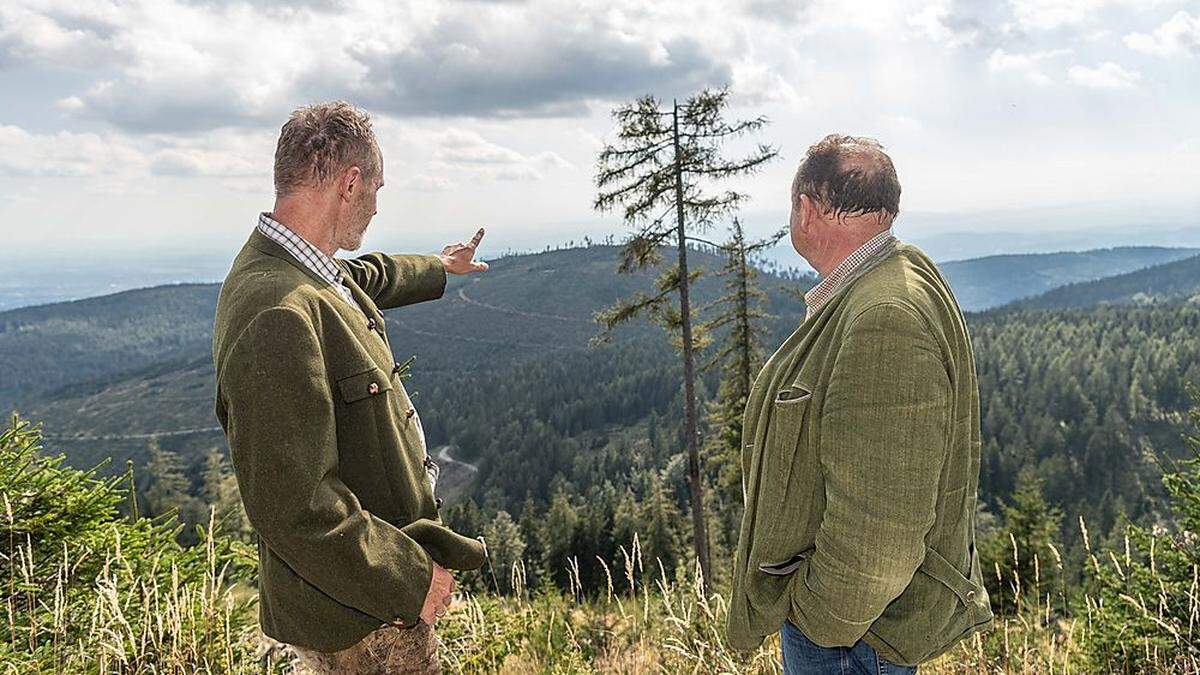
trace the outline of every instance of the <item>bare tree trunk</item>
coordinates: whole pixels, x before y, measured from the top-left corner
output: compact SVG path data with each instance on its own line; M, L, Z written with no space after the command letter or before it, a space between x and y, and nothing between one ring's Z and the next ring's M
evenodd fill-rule
M682 160L679 142L678 105L675 101L673 109L673 136L675 175L675 196L677 216L678 259L680 281L679 291L684 365L684 428L685 446L688 458L694 549L701 569L705 592L711 589L712 580L709 559L708 541L703 502L699 452L695 388L695 370L692 337L684 212L684 198L682 172Z
M748 264L745 245L739 224L738 229L739 242L739 313L741 338L739 347L741 351L741 363L742 393L747 399L752 385L751 380L751 360L752 356L751 331L749 312Z

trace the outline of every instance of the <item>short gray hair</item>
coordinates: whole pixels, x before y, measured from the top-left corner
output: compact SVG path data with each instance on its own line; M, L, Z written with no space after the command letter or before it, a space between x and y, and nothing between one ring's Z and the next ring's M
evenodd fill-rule
M276 196L283 196L300 187L319 185L334 177L350 166L359 166L365 178L373 179L381 168L377 143L369 114L344 101L339 100L314 104L296 109L282 127L275 154L274 179Z

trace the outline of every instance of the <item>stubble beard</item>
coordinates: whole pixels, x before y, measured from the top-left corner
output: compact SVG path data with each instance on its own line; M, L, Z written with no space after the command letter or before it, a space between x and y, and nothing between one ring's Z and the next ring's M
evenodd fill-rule
M361 247L365 232L370 223L372 216L364 210L357 214L351 222L352 229L341 246L343 250L353 251L357 250ZM361 226L356 224L361 222Z

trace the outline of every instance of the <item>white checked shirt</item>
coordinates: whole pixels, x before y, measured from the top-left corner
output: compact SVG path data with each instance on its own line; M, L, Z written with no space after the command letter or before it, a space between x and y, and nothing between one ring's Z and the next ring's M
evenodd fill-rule
M292 256L335 288L343 299L353 307L362 312L362 308L355 301L351 292L343 283L344 273L334 260L283 224L273 219L268 212L260 213L257 228L264 234L284 247Z
M892 229L888 228L863 244L849 255L814 286L804 294L806 308L806 320L821 309L865 263L880 256L895 245L896 241Z

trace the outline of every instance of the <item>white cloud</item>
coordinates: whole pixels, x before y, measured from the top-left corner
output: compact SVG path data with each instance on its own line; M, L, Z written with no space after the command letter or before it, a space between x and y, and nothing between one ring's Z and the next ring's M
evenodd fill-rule
M130 140L110 134L80 133L61 131L51 134L37 134L13 125L0 125L0 172L12 176L47 176L74 177L124 173L144 166L145 160L143 152Z
M1013 28L1011 18L1002 13L1002 5L971 2L962 0L939 0L920 8L906 17L908 25L917 31L917 35L952 48L967 46L987 46L999 44L1011 35Z
M426 174L419 174L400 181L400 190L407 190L419 192L445 192L457 188L457 183L447 178L439 176L434 176Z
M1083 23L1089 16L1104 4L1104 0L1009 0L1015 18L1021 26L1028 29L1043 30L1052 29L1067 25L1075 25Z
M78 3L44 2L31 5L21 2L7 2L0 6L0 65L10 62L32 62L79 68L88 68L111 61L116 54L108 31L115 8L106 2L82 2Z
M540 180L544 171L562 168L570 168L571 164L555 152L544 151L528 155L489 141L476 132L463 129L450 129L441 133L437 139L438 146L433 155L434 165L449 172L471 174L475 177L496 180Z
M765 103L802 104L806 102L806 97L802 96L782 74L767 64L746 60L733 67L733 76L730 88L731 95L737 99L740 105L753 105Z
M990 55L987 61L988 70L993 73L1014 72L1020 73L1033 83L1041 86L1050 85L1054 81L1042 71L1040 62L1072 53L1070 49L1060 49L1020 54L1006 52L998 47Z
M1069 68L1068 73L1068 79L1073 83L1087 88L1120 90L1135 88L1141 77L1140 73L1129 70L1111 61L1106 61L1093 68L1076 65Z
M157 175L172 176L261 177L270 175L274 140L257 133L238 132L227 130L195 137L167 135L138 136L115 131L80 133L61 131L50 133L35 133L15 125L0 125L0 173L10 176L42 176L106 178L104 192L117 193L133 179Z
M0 63L19 62L43 66L70 66L96 73L94 82L62 99L61 109L139 131L183 131L274 122L298 103L339 95L378 111L401 116L475 116L580 115L588 112L592 102L623 99L654 90L675 93L728 84L748 38L745 26L730 23L724 3L718 0L661 6L626 0L600 4L574 0L532 0L522 3L359 0L352 2L309 2L308 6L279 8L255 2L188 2L184 0L79 0L81 8L68 10L66 0L6 0L0 12Z
M1200 16L1195 16L1181 9L1151 34L1133 33L1126 35L1123 39L1124 44L1134 50L1157 56L1194 55L1200 53Z
M1066 27L1080 26L1098 21L1103 10L1115 7L1138 12L1175 0L1009 0L1013 15L1021 27L1028 30L1050 30Z
M923 132L925 128L921 121L910 116L899 114L885 114L880 116L879 120L883 127L893 133L900 135L913 135Z

